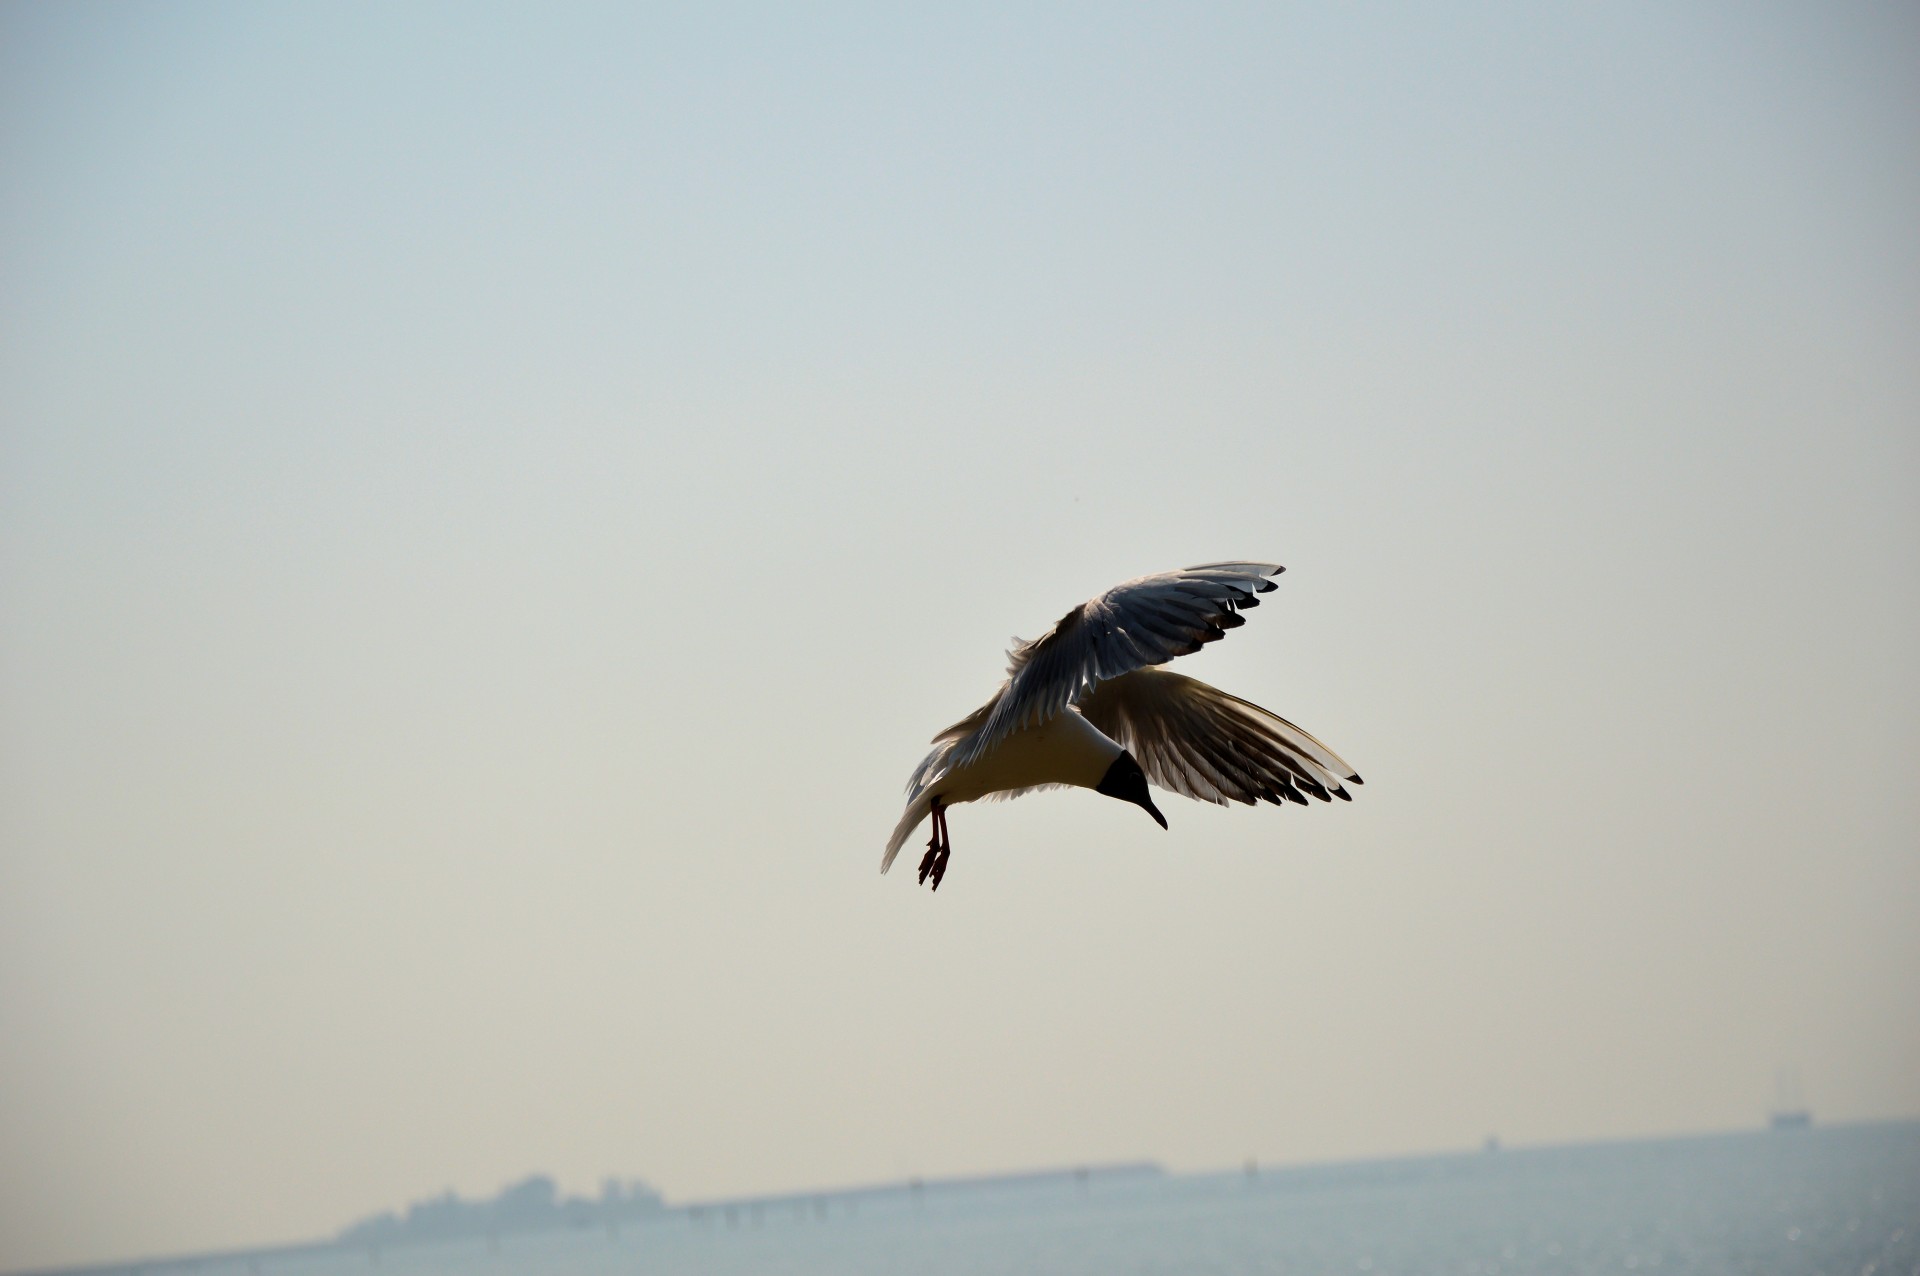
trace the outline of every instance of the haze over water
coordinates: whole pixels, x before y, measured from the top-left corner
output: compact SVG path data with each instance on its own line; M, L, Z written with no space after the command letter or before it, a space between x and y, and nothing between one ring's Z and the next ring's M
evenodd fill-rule
M1199 1273L1364 1273L1376 1276L1597 1276L1625 1271L1667 1276L1911 1276L1920 1270L1920 1125L1903 1124L1544 1149L1179 1177L1130 1174L790 1200L666 1214L613 1229L588 1228L311 1255L208 1258L193 1270L344 1276L370 1271L403 1273L482 1272L505 1276L596 1276L630 1272L811 1276L1020 1272L1049 1276Z

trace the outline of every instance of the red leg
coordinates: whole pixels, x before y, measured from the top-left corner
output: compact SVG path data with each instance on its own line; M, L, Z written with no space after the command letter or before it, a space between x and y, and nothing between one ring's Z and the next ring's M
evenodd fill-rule
M937 839L939 843L939 849L931 870L931 888L937 891L945 873L951 849L950 836L947 825L945 807L936 805L934 813L937 821Z
M926 854L919 867L918 880L924 885L931 875L936 890L939 878L944 868L944 854L947 838L943 806L936 798L931 807L931 836Z
M924 885L941 859L941 848L947 844L947 812L943 812L939 798L933 798L933 837L927 841L927 854L920 859L920 885ZM935 890L939 890L939 886L935 885Z

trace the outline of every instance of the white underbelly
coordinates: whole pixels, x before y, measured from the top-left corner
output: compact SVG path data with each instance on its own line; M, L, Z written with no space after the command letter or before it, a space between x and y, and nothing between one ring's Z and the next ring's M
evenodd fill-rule
M950 773L932 786L933 794L945 805L972 801L993 793L1046 784L1062 784L1096 788L1122 749L1070 707L1044 723L1015 732L973 763Z

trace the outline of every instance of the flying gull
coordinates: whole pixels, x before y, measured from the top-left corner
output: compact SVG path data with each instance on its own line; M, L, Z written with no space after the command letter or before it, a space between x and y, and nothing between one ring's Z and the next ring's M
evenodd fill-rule
M1363 783L1349 765L1309 733L1265 709L1194 679L1156 668L1237 628L1284 568L1270 563L1225 561L1130 580L1070 610L1041 638L1012 646L1006 681L986 704L934 737L933 748L909 778L907 807L887 846L881 867L883 874L922 820L932 818L932 834L918 877L937 891L951 855L946 809L984 797L1004 799L1043 789L1077 785L1143 807L1164 829L1168 822L1152 801L1149 785L1218 804L1352 800L1344 783Z

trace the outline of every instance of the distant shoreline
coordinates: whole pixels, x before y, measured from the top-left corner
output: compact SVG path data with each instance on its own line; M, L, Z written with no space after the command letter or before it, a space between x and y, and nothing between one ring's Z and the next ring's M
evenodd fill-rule
M212 1266L239 1267L266 1275L276 1260L348 1253L381 1253L457 1243L495 1243L512 1237L550 1235L559 1232L655 1227L671 1220L762 1218L769 1212L819 1212L821 1208L983 1191L1068 1186L1092 1189L1095 1185L1155 1178L1202 1179L1244 1174L1309 1187L1326 1178L1432 1172L1457 1163L1463 1167L1486 1160L1488 1152L1479 1148L1335 1161L1247 1164L1243 1170L1208 1170L1170 1173L1159 1162L1146 1160L988 1174L915 1178L870 1184L668 1203L653 1213L597 1223L575 1222L543 1227L505 1228L490 1234L399 1239L388 1242L335 1238L164 1256L0 1271L0 1276L150 1276ZM1895 1128L1920 1124L1920 1117L1840 1123L1788 1130L1763 1126L1743 1130L1501 1147L1501 1158L1593 1150L1627 1150L1722 1140L1795 1138L1825 1132Z

